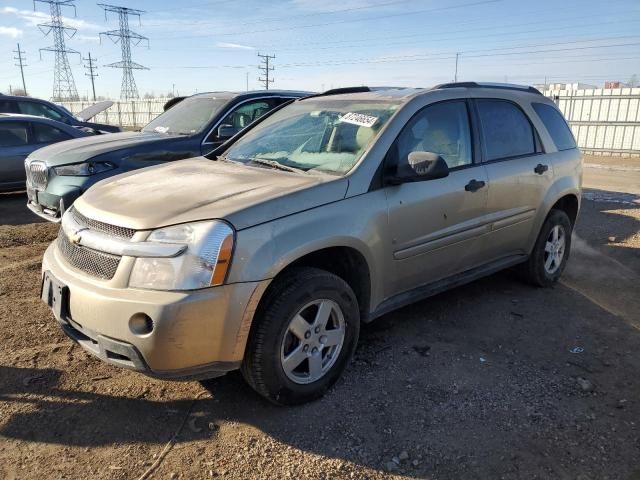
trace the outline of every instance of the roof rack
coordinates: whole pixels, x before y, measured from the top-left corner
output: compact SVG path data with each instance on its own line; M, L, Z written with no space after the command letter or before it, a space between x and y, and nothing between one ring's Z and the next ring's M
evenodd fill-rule
M346 87L330 89L323 92L303 97L305 99L327 96L335 95L356 93L369 92L371 91L371 88L364 86L356 86L354 87Z
M531 86L503 83L479 82L453 82L451 83L447 83L434 86L432 89L464 88L490 88L512 90L525 91L536 94L542 95L542 93L537 89Z

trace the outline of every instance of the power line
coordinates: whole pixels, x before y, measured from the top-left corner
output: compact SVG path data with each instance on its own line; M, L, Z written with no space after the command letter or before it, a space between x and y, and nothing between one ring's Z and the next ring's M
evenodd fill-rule
M254 34L281 31L290 31L296 29L302 29L319 27L340 24L358 22L375 19L387 19L393 17L407 16L422 13L430 13L462 8L489 4L503 1L501 0L478 0L478 1L449 6L426 9L416 10L406 12L390 14L379 16L370 17L366 19L362 18L343 19L322 23L299 25L288 25L283 27L260 30L252 30L249 32L245 29L245 31L213 33L204 35L182 36L164 36L163 39L171 39L204 38L214 36L245 36L249 33Z
M144 41L148 43L148 38L130 30L129 27L129 16L137 16L139 20L144 11L130 8L104 4L98 4L105 11L105 20L108 12L116 13L119 18L119 29L100 33L101 38L103 34L108 37L115 43L120 43L121 49L122 60L105 66L115 68L119 68L123 70L123 74L121 90L121 98L126 99L139 98L139 95L133 74L133 70L141 70L149 68L132 61L131 56L131 42L137 45Z
M87 69L89 73L85 73L85 77L86 76L90 77L91 81L93 97L93 101L96 102L95 84L94 79L99 75L96 73L97 67L95 64L96 59L91 57L91 52L88 53L88 57L83 60L88 63L84 65L86 69Z
M18 56L13 58L19 62L14 66L19 66L21 75L24 94L26 97L27 93L24 75L24 66L28 66L23 63L25 59L23 57L25 53L20 47L20 43L17 43L17 50L12 51Z
M65 41L65 34L70 38L74 36L77 30L74 28L64 26L61 13L61 7L73 7L75 17L76 11L74 0L34 0L34 11L37 2L45 3L49 5L51 18L50 22L38 25L38 27L46 37L53 31L54 46L52 46L40 49L40 56L42 51L50 51L55 53L53 100L78 100L78 95L73 76L69 63L67 53L81 55L78 51L66 48Z
M269 85L274 82L273 78L270 78L270 72L274 71L274 67L270 65L270 60L276 59L275 55L265 55L258 53L257 56L261 58L261 62L258 67L262 72L263 76L258 78L258 81L262 83L266 91L269 89Z

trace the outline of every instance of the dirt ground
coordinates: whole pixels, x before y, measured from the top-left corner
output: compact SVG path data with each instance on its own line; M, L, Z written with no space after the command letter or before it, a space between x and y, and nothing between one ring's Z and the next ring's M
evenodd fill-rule
M628 170L619 172L633 188L611 192L598 183L598 167L585 174L585 197L568 268L561 283L552 289L535 289L519 282L507 271L389 314L364 328L356 357L344 376L323 400L297 408L277 408L260 399L235 373L213 381L177 383L159 381L106 365L86 354L62 334L49 311L38 299L40 257L57 232L57 225L28 223L36 217L11 205L24 205L21 195L0 196L0 224L0 242L0 479L137 479L156 462L160 464L149 479L351 478L504 479L640 479L640 173L636 184ZM173 448L161 452L178 431Z

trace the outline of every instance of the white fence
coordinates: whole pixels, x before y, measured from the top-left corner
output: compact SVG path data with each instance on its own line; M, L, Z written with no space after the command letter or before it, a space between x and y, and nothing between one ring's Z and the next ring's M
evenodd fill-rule
M579 146L585 153L624 155L640 155L640 88L621 88L619 89L598 89L547 91L543 93L554 100L570 124Z
M117 101L108 109L95 116L91 121L98 123L113 125L124 127L138 128L142 127L148 123L161 113L163 112L163 106L170 98L155 98L151 99L142 99L126 101L124 100ZM71 102L58 102L73 113L76 114L95 103L91 101L75 101Z
M623 155L640 155L640 88L623 88L619 89L551 90L542 92L554 100L569 122L580 148L587 153ZM143 127L163 111L163 107L168 98L144 99L146 100L118 101L111 107L93 118L95 122L134 128ZM94 102L81 101L60 103L76 114Z

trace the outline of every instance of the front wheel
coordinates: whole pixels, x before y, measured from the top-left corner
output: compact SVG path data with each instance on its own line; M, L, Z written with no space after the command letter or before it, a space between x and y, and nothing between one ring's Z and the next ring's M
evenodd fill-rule
M550 212L541 229L532 252L527 262L521 266L521 273L525 280L537 286L548 287L556 283L564 271L569 256L571 244L572 225L567 214L563 211L554 209Z
M267 294L256 318L248 343L242 367L243 376L256 391L274 403L284 405L300 404L319 398L337 380L349 361L355 349L359 333L359 307L354 293L346 282L334 274L315 268L300 268L276 279Z

